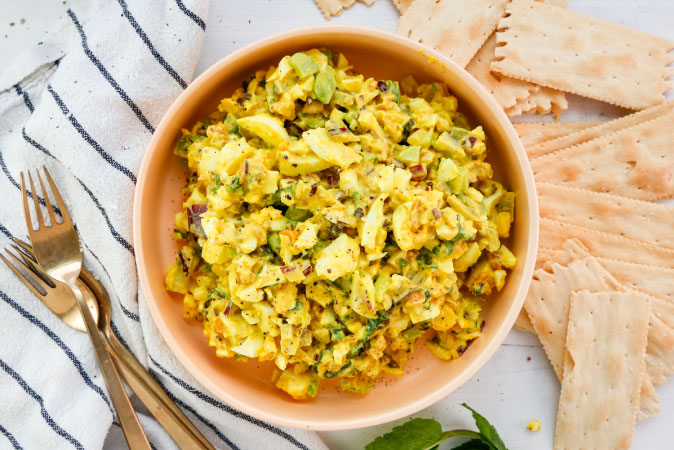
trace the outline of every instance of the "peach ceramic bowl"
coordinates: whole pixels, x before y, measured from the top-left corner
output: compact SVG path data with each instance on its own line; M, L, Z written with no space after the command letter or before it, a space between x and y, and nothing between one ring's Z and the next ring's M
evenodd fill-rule
M441 399L459 387L482 367L504 340L522 306L533 271L538 237L538 209L533 176L520 140L503 111L486 90L462 68L435 51L397 35L363 28L338 26L321 26L286 32L252 44L227 56L198 77L174 102L157 128L144 156L135 193L133 224L137 263L143 292L152 316L166 343L188 372L216 397L228 404L260 419L281 425L318 430L334 430L364 427L394 420L413 413ZM173 149L182 127L189 127L217 108L220 99L231 95L241 82L257 70L275 64L282 56L313 47L325 47L343 52L357 72L380 79L399 80L410 72L420 81L438 80L446 83L459 100L459 110L467 114L472 124L483 124L488 137L489 159L494 168L494 178L516 192L516 216L509 245L519 261L502 291L489 299L484 310L486 323L483 333L458 360L447 362L433 357L420 342L402 377L382 377L367 396L339 392L333 380L323 380L317 397L309 401L295 401L272 385L270 378L274 363L242 362L218 358L203 336L201 322L184 319L181 298L164 290L165 270L174 259L178 246L172 238L173 216L181 207L180 190L186 180Z

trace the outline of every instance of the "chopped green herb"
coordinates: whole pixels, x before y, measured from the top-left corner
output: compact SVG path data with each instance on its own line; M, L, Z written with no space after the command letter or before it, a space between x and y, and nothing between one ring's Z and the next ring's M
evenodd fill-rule
M315 397L317 393L318 389L318 382L319 381L315 380L311 382L307 389L307 394L311 397Z
M411 264L405 259L400 259L399 261L399 265L401 269L405 267L407 267Z
M214 176L215 187L212 189L212 193L215 194L223 184L219 175L219 174L216 173Z
M331 337L332 341L340 341L344 339L345 338L344 327L338 324L330 328Z
M192 142L192 140L190 136L183 136L178 140L177 147L182 150L187 150L189 146Z
M390 92L394 94L395 98L395 102L398 103L401 95L398 82L394 81L387 80L386 83L388 86Z
M327 372L322 376L325 378L331 378L342 375L343 373L351 367L352 361L349 361L348 363L343 366L338 370L334 372Z
M174 233L178 235L183 239L188 239L190 234L188 233L190 232L183 232L177 229L173 229Z
M234 192L238 189L241 188L240 179L238 176L236 176L233 182L228 186L228 190L233 193Z
M297 300L296 303L293 308L292 308L288 311L301 311L304 305L302 301Z
M430 94L430 98L427 100L432 101L435 96L435 95L437 91L437 86L435 82L432 83L432 88Z
M320 52L326 55L331 62L333 59L333 53L329 50L325 48L322 48L318 50L322 51Z
M384 312L380 312L376 318L371 318L367 320L366 325L366 329L364 338L356 345L352 348L349 354L351 356L355 356L364 348L365 344L369 339L371 335L377 328L380 325L386 320L388 319L388 313Z
M219 288L214 288L213 290L209 291L208 296L209 299L213 300L219 298L224 299L228 298L227 294L226 294Z
M353 192L352 195L353 200L354 198L355 206L358 207L360 201L361 195L359 192Z

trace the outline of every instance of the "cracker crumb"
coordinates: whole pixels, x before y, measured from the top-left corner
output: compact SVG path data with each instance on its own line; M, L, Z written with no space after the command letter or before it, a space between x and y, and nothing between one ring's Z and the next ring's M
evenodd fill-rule
M540 431L541 427L541 422L538 420L533 420L528 424L527 429L532 432L536 432Z

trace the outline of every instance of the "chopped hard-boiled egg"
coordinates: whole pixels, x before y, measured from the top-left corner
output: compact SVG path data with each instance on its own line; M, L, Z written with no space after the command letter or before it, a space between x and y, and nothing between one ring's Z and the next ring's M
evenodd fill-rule
M166 273L166 288L181 295L186 318L202 322L208 343L220 357L266 361L278 368L272 382L297 400L315 397L321 379L338 377L344 391L366 394L380 372L401 376L415 341L429 330L436 335L426 344L432 353L444 360L457 359L484 326L480 311L486 295L502 290L517 259L500 239L509 237L516 196L491 178L494 172L485 160L487 148L482 127L470 128L447 87L439 83L419 84L409 76L402 82L372 79L353 72L345 56L322 49L313 49L283 57L276 67L258 71L209 115L180 138L174 152L185 160L189 175L182 197L183 210L176 215L174 234L183 246Z

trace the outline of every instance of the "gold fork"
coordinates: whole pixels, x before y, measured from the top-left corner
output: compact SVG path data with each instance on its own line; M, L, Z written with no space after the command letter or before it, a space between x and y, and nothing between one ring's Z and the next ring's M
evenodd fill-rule
M88 303L97 303L100 308L99 330L107 337L109 344L106 349L115 359L116 367L129 386L180 448L185 450L196 449L214 450L214 448L182 412L166 393L119 340L112 330L111 321L110 300L106 290L102 285L86 268L82 266L78 285ZM25 286L46 306L55 313L54 306L63 310L69 304L76 307L76 301L73 294L69 289L65 292L58 288L64 284L51 279L36 266L31 246L18 238L12 238L16 245L12 245L15 253L6 248L6 254L14 261L14 265L0 253L0 257ZM80 331L86 331L78 310L78 321L71 320L75 317L68 317L69 321L63 321L68 325Z
M47 226L39 204L37 194L30 171L28 176L34 204L37 228L33 228L23 172L21 174L21 187L25 219L36 260L47 275L68 285L74 294L109 394L127 442L131 450L142 449L150 450L150 445L137 417L110 355L106 349L105 342L99 331L90 311L77 284L82 265L82 254L79 239L66 206L49 172L43 167L44 172L63 219L61 223L57 222L55 213L39 171L36 171L50 222Z

